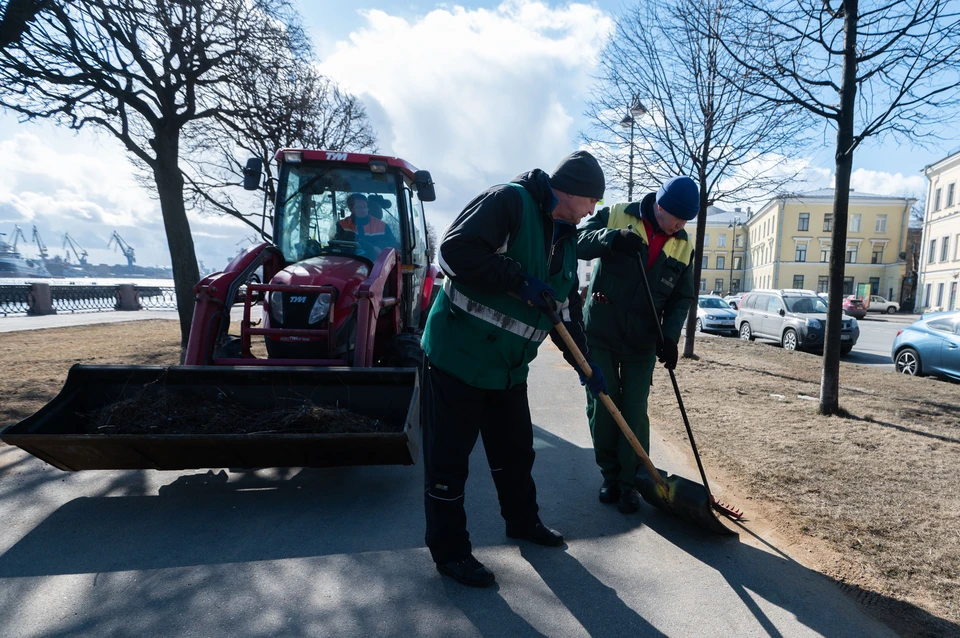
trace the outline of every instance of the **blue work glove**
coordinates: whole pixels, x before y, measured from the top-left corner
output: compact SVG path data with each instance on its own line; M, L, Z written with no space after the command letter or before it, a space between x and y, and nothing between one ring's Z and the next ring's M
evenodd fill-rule
M585 385L595 396L601 393L607 393L607 387L603 373L600 367L595 363L589 362L592 374L588 380L581 371L578 370L581 385Z
M551 311L556 309L552 304L545 299L543 293L547 292L551 299L555 299L557 294L555 290L544 282L528 275L524 275L525 280L519 291L520 299L531 306L539 309L543 311Z

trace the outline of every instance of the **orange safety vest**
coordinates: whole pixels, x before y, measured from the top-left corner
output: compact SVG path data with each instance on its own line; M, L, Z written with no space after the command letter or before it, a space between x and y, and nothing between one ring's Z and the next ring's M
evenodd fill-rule
M368 220L367 224L363 226L363 234L366 236L373 236L384 235L386 231L386 224L381 220L372 216L368 216ZM338 224L342 230L359 234L357 228L353 215L350 216L338 222Z

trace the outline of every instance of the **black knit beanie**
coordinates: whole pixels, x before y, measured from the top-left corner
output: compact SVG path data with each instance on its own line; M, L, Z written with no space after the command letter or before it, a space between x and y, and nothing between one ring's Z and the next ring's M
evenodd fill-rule
M560 162L550 177L550 184L555 189L569 194L602 200L605 188L605 181L603 172L598 162L589 152L581 150L568 155Z

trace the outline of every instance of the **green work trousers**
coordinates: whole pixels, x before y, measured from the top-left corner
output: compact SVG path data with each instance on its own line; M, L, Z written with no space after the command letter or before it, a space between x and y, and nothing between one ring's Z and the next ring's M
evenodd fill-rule
M608 394L621 412L625 420L645 450L649 453L649 420L647 412L649 390L656 361L655 352L648 355L625 355L594 347L591 351L591 359L602 369L608 388ZM587 390L587 414L595 452L595 458L605 480L615 480L622 486L635 486L635 476L640 464L639 458L607 409L593 393Z

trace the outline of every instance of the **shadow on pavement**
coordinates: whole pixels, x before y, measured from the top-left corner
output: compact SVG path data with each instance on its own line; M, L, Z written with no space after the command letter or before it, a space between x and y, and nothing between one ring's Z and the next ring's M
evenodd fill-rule
M259 561L273 561L262 568L280 571L283 559L325 556L359 565L370 564L406 605L443 606L437 595L458 609L482 636L541 635L494 590L469 590L437 575L423 550L423 565L396 551L423 548L422 467L371 466L312 470L286 470L229 474L225 471L180 475L153 495L145 495L144 472L115 472L100 495L76 498L55 509L0 557L0 578L15 579L70 574L96 574L100 579L125 578L124 571L143 574L142 584L124 596L151 596L154 579L166 578L167 568L207 566L206 573L253 569ZM538 459L534 469L543 521L565 533L568 542L625 535L643 525L704 565L706 573L718 572L769 636L781 633L757 602L758 597L789 612L805 626L822 635L836 635L848 609L822 588L823 582L838 583L795 562L774 548L772 553L741 543L734 537L717 537L645 505L637 516L625 516L595 500L600 481L591 451L536 427ZM525 543L519 552L589 635L663 635L572 555L563 550L541 548ZM468 526L481 561L486 547L508 544L483 450L474 450L467 490ZM938 620L919 608L874 594L872 609L884 612L888 624L905 617L929 623ZM47 480L62 480L63 474L44 472L32 470ZM164 610L156 622L168 622L175 609ZM98 628L96 617L87 619L93 634ZM428 571L436 581L415 578ZM11 594L6 603L15 605L20 596ZM34 588L31 580L22 580L19 587ZM386 601L387 609L395 609L397 601ZM944 623L949 633L960 628Z

